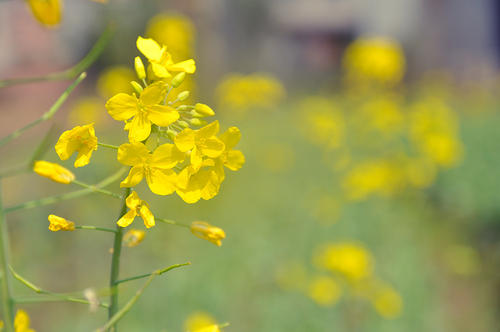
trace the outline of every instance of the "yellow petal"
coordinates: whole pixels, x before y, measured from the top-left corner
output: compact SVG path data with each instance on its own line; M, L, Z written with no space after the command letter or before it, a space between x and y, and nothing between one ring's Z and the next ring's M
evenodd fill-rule
M141 166L133 166L128 175L120 184L120 188L127 187L133 187L140 183L142 180L144 176L144 168Z
M171 77L171 75L166 68L162 65L155 63L151 63L149 68L150 68L154 75L159 78L167 78Z
M201 196L201 189L199 188L189 188L189 187L185 189L177 188L176 192L179 197L185 202L189 204L191 204L195 203L200 200Z
M196 67L195 62L193 59L189 59L184 61L173 64L168 65L167 69L170 71L176 71L185 72L191 74L192 74L196 71Z
M35 161L33 169L37 174L41 176L46 177L54 181L59 183L68 184L72 182L75 178L75 176L72 172L65 168L57 164L45 161Z
M75 167L81 167L86 165L89 164L92 153L95 150L93 149L88 147L84 147L80 149L77 157L74 164Z
M147 204L144 201L140 209L139 213L141 216L143 220L146 227L146 228L150 228L154 226L155 226L155 221L154 217Z
M242 152L238 150L230 150L232 151L228 151L224 165L228 168L233 171L237 171L238 170L243 166L245 162L245 158Z
M151 132L151 123L149 119L148 121L147 115L143 113L139 113L134 117L130 123L129 130L129 140L132 142L140 142L146 140L149 136Z
M134 96L123 93L119 93L111 98L106 102L105 106L108 112L112 118L118 121L124 121L129 119L135 115L139 112L138 105L138 99Z
M152 105L159 104L164 98L167 92L165 84L161 82L157 83L155 83L150 85L143 90L139 98L143 105Z
M197 133L196 138L198 139L209 138L216 135L219 131L219 123L217 120L197 130Z
M177 175L173 170L167 169L151 168L149 173L148 173L146 178L149 187L152 192L158 195L168 195L174 192L176 188Z
M176 164L183 161L185 156L182 152L177 149L175 145L171 144L163 144L157 148L153 153L149 165L156 168L167 169L173 168Z
M38 21L43 24L49 26L53 26L59 24L61 20L61 7L60 0L28 0L28 3L33 14Z
M49 223L50 222L49 226L49 230L53 231L54 232L62 230L63 231L74 231L75 227L74 222L67 220L64 218L52 214L48 216Z
M241 137L241 133L239 129L236 127L230 127L229 129L220 136L220 138L224 143L226 146L226 150L229 150L235 147L239 141Z
M117 223L120 227L126 227L130 225L134 220L136 216L136 214L135 210L130 210L118 220Z
M159 126L168 126L179 119L179 115L178 111L174 108L170 106L164 105L155 105L147 107L148 119L155 124Z
M190 162L192 166L194 171L198 171L202 165L203 161L203 155L200 150L195 147L191 152L190 158Z
M215 158L221 155L225 148L225 146L223 142L217 138L215 137L211 137L213 138L206 139L201 141L197 146L200 150L202 154L211 158Z
M65 160L69 159L72 154L78 149L81 143L77 140L73 139L79 130L80 126L78 126L70 130L63 132L55 146L56 153L57 153L61 160Z
M211 170L207 170L202 173L204 185L201 189L201 196L204 200L208 200L214 197L218 194L220 187L221 182L220 182L218 177L216 173L215 172Z
M174 137L174 142L176 146L180 151L185 152L191 150L194 146L195 142L195 138L196 132L190 128L186 128Z
M137 39L136 44L138 49L148 60L157 62L161 60L162 57L165 50L154 40L149 38L142 38L140 35Z
M117 160L121 163L127 166L132 166L139 165L145 163L149 156L149 151L146 146L142 143L138 142L132 143L126 143L121 145L118 150L117 156Z
M141 200L138 195L136 191L132 191L126 199L126 204L129 209L131 209L136 210L141 204Z

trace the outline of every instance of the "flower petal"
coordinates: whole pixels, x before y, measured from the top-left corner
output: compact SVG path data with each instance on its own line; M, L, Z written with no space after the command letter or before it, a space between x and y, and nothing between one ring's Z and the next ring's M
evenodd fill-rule
M241 133L238 127L231 127L219 137L224 143L226 146L226 150L229 150L235 147L239 141L241 137Z
M132 191L126 199L126 206L130 209L136 210L141 204L141 200L138 195L136 191Z
M200 150L202 154L211 158L215 158L221 155L222 153L225 149L225 144L219 139L215 137L212 137L212 138L201 140L197 146Z
M140 35L137 39L136 44L138 49L148 60L153 61L160 61L164 52L167 50L163 48L156 42L156 41L150 38L142 38Z
M152 105L159 104L164 98L167 92L165 83L160 82L159 83L155 83L148 86L143 90L139 98L140 101L145 105Z
M238 150L232 150L227 152L226 159L224 162L224 166L233 171L237 171L238 170L243 166L245 162L245 158L242 152Z
M148 203L143 202L143 203L141 206L139 213L143 220L146 227L146 228L150 228L154 226L155 226L155 221L154 216L150 210L148 205L146 204Z
M174 142L176 146L180 151L185 152L192 149L194 147L195 143L195 138L196 132L190 128L186 128L174 137Z
M76 159L74 163L74 167L81 167L87 165L89 162L93 152L95 149L92 148L87 146L84 146L79 149L79 152Z
M159 126L168 126L179 119L179 115L178 111L174 108L170 106L164 105L155 105L153 106L148 106L147 109L148 119L155 124Z
M216 135L219 131L219 129L220 129L218 120L217 120L197 130L197 134L196 137L198 139L209 138Z
M173 170L169 169L151 168L146 178L149 187L152 192L158 195L169 195L175 191L176 187L177 174Z
M152 155L149 165L156 168L169 169L173 167L178 163L183 161L185 157L184 153L178 150L174 144L164 144L155 149Z
M126 143L121 145L118 150L117 155L117 160L122 164L129 166L134 166L145 163L149 156L149 151L146 146L142 143L138 142L132 143Z
M151 132L151 121L147 117L147 115L141 112L134 117L130 123L129 130L129 140L132 142L140 142L146 140L149 136Z
M159 78L168 78L172 76L165 67L159 64L155 63L151 63L149 67L155 76Z
M136 216L136 214L135 210L130 210L118 220L117 223L120 227L126 227L130 225L134 220Z
M193 59L189 59L184 61L173 64L168 65L167 68L170 71L186 72L187 73L192 74L196 71L196 67L195 62Z
M142 180L144 176L144 168L141 166L133 166L128 175L120 184L120 188L127 187L133 187L140 183Z
M124 121L129 119L138 113L139 109L137 104L138 100L135 96L123 93L119 93L111 98L106 102L105 106L109 113L112 118L118 121Z

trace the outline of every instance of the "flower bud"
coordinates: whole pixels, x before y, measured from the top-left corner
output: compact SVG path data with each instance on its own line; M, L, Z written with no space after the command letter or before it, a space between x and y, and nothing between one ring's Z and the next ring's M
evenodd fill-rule
M222 246L222 241L226 236L224 231L220 228L213 226L206 222L202 221L195 221L191 223L190 229L193 234L198 237L207 240L212 243L218 246Z
M195 106L195 110L199 113L205 116L211 116L215 115L215 113L208 105L200 103L197 103Z
M190 93L190 92L186 90L187 91L182 91L182 92L178 94L177 98L179 101L183 101L187 99L189 97Z
M167 129L166 134L167 132L168 137L172 140L174 140L175 136L176 138L177 132L171 129Z
M185 72L181 72L172 78L171 83L172 87L175 88L179 87L183 82L186 76L186 74Z
M131 81L130 83L132 86L135 92L139 95L142 93L143 89L141 85L135 81Z
M181 105L177 107L177 110L181 112L186 111L188 111L192 109L192 106L185 105Z
M146 78L146 74L144 65L140 57L138 56L136 56L134 60L134 65L136 73L139 79L142 80Z
M180 120L176 122L183 128L188 128L189 126L189 125L186 121Z
M202 126L207 124L207 122L203 120L201 120L198 118L194 118L189 120L190 124L194 126Z
M75 226L74 222L66 220L67 219L52 214L48 216L49 223L50 221L49 230L50 230L54 232L62 230L63 231L73 231L75 230Z
M75 175L70 171L62 166L57 164L45 161L35 161L34 166L32 170L41 176L46 177L56 182L65 184L69 184L75 179Z

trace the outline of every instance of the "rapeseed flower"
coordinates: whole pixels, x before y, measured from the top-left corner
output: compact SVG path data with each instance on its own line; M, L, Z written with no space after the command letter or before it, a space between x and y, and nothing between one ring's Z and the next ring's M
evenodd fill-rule
M171 55L168 51L165 45L160 46L155 40L148 38L143 38L139 36L136 43L139 51L149 60L151 72L157 77L161 79L168 78L172 76L170 72L185 72L191 74L195 72L196 68L195 61L191 59L175 63L174 62Z
M46 161L35 161L34 166L32 170L41 176L46 177L54 181L59 183L68 184L72 182L75 178L75 176L72 172L60 165Z
M145 232L143 230L131 229L124 235L123 240L123 244L128 247L134 247L140 244L143 240L145 236Z
M171 169L184 159L184 154L177 149L173 144L164 144L159 146L152 154L143 143L136 142L123 144L119 147L117 159L122 164L132 167L127 177L120 183L120 187L133 187L140 183L145 176L149 187L153 193L160 195L168 195L175 191L176 188L177 174Z
M94 123L82 126L77 126L70 130L63 132L55 146L56 153L57 153L61 160L67 160L74 152L78 152L78 154L74 164L75 167L81 167L88 164L94 150L97 150L98 138L95 136Z
M166 94L166 86L161 83L157 83L148 86L142 92L138 98L134 95L120 93L109 99L106 105L108 112L114 120L125 121L132 119L126 126L129 131L129 140L132 142L136 141L138 142L143 141L148 138L151 132L151 124L153 123L159 126L167 126L179 119L179 114L176 109L168 105L160 105Z
M52 232L61 231L73 231L75 230L75 226L74 222L66 220L67 219L52 214L48 216L49 223L50 222L49 226L49 230L54 231Z
M42 24L46 26L54 26L60 23L62 15L61 10L62 5L60 0L28 0L28 4L35 18Z
M307 291L307 295L312 299L319 305L324 306L330 306L336 303L339 299L341 295L342 291L339 284L332 278L327 276L318 276L310 281Z
M143 220L146 228L152 228L155 224L154 216L150 210L148 203L140 199L137 193L134 190L126 199L126 205L130 210L117 221L117 224L121 227L126 227L130 225L134 220L136 216L140 216Z
M191 223L190 229L192 233L198 237L207 240L212 243L218 246L222 246L222 241L226 236L224 231L220 228L213 226L206 222L202 221L195 221Z
M15 332L35 332L35 330L31 329L30 326L30 319L28 315L24 310L20 309L16 311L16 314L14 320L14 326Z
M200 329L202 329L216 324L216 320L209 314L205 312L199 311L200 312L195 312L189 315L185 321L184 324L185 330L190 331L197 331Z

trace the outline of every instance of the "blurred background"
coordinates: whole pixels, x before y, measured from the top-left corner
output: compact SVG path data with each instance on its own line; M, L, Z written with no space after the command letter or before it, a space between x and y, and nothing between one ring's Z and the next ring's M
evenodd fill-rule
M88 71L89 77L77 88L53 120L26 133L21 139L1 148L1 170L28 160L47 131L51 148L63 130L95 121L96 134L103 143L118 144L127 138L120 124L113 121L104 108L105 101L118 92L132 92L133 58L139 54L134 43L139 34L164 43L177 61L194 57L198 70L183 86L192 92L191 99L213 106L223 130L235 124L243 133L238 148L244 152L247 162L241 171L229 174L216 198L189 205L176 196L154 197L145 186L138 188L156 215L186 223L203 219L226 230L227 237L219 248L177 227L161 224L149 230L141 244L123 251L121 277L150 272L164 266L191 261L192 265L159 277L119 325L122 331L187 331L211 322L231 322L225 330L238 332L375 331L500 331L500 212L499 101L500 2L491 0L336 0L211 0L155 1L111 0L107 3L65 0L60 25L50 28L40 25L23 0L0 1L0 78L30 77L67 69L84 57L110 21L117 31L106 50ZM112 236L95 232L52 233L47 230L47 214L55 213L81 224L112 227L119 211L118 203L110 198L92 195L55 205L8 214L13 267L42 288L60 292L107 287ZM32 121L48 109L70 82L57 80L0 88L0 137ZM90 331L103 324L106 311L89 312L87 305L35 302L23 306L37 331ZM3 196L5 206L72 190L29 172L4 179ZM119 167L114 154L101 148L94 155L92 165L74 170L78 178L88 183L97 183ZM141 285L141 281L122 284L123 302ZM15 283L16 294L34 295L21 284ZM42 158L60 163L50 147ZM71 159L61 164L73 168ZM109 189L119 192L116 184ZM142 227L137 219L134 228Z

